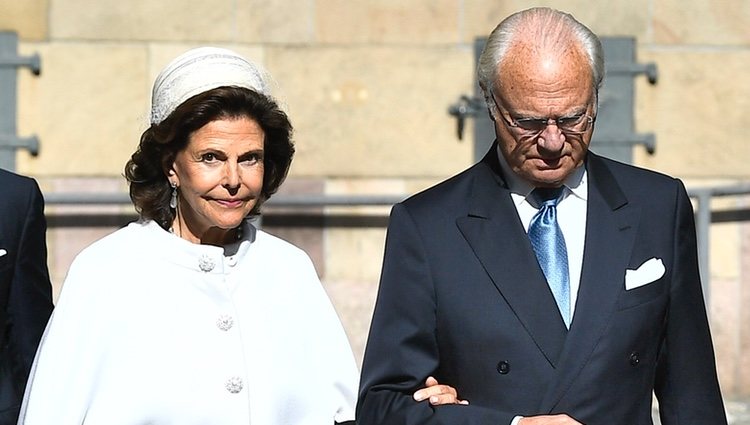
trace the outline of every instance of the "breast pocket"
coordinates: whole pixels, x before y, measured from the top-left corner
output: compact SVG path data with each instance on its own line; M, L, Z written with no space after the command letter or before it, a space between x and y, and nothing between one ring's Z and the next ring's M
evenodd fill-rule
M624 285L619 297L617 306L618 310L622 310L637 306L655 300L665 293L667 284L664 278L660 278L660 279L642 286L629 290L624 290Z

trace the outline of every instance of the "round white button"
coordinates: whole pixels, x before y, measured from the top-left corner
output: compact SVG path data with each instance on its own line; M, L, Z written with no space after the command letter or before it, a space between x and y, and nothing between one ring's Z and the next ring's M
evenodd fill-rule
M204 254L199 259L198 265L201 271L205 272L209 272L212 271L215 266L214 260L210 257L209 256Z
M225 384L225 389L226 387L227 391L233 394L239 393L242 390L243 386L243 382L241 378L236 376L228 379Z
M232 316L225 314L221 314L217 319L216 324L218 328L224 331L227 331L232 328L233 324L233 320Z

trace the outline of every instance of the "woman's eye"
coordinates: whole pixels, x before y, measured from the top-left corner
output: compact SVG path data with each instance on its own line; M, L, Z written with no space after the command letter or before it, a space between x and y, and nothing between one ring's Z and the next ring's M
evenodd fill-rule
M250 154L244 158L244 162L246 162L250 164L256 164L262 162L262 155L258 154Z
M211 153L207 153L202 155L201 160L204 162L213 162L217 159L215 154Z

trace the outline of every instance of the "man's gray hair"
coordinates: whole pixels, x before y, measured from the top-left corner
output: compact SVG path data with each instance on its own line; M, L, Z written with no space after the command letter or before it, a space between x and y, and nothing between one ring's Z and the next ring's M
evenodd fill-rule
M604 76L604 57L601 42L597 36L587 27L578 21L570 14L553 9L540 7L528 9L512 14L501 22L490 34L478 62L478 81L483 90L488 106L493 110L493 104L489 97L491 91L502 83L502 76L498 74L498 67L511 47L518 43L533 42L543 48L554 48L559 46L559 51L562 53L571 40L577 41L587 58L590 66L594 89L597 93L602 84Z

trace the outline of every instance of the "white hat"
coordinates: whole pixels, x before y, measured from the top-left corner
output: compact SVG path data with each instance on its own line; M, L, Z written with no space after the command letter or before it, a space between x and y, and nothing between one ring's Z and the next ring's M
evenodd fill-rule
M187 51L173 60L160 73L153 84L150 123L155 124L160 123L172 113L183 102L196 95L212 89L224 86L235 86L247 88L263 94L267 93L267 86L259 66L230 50L212 47L202 47Z

